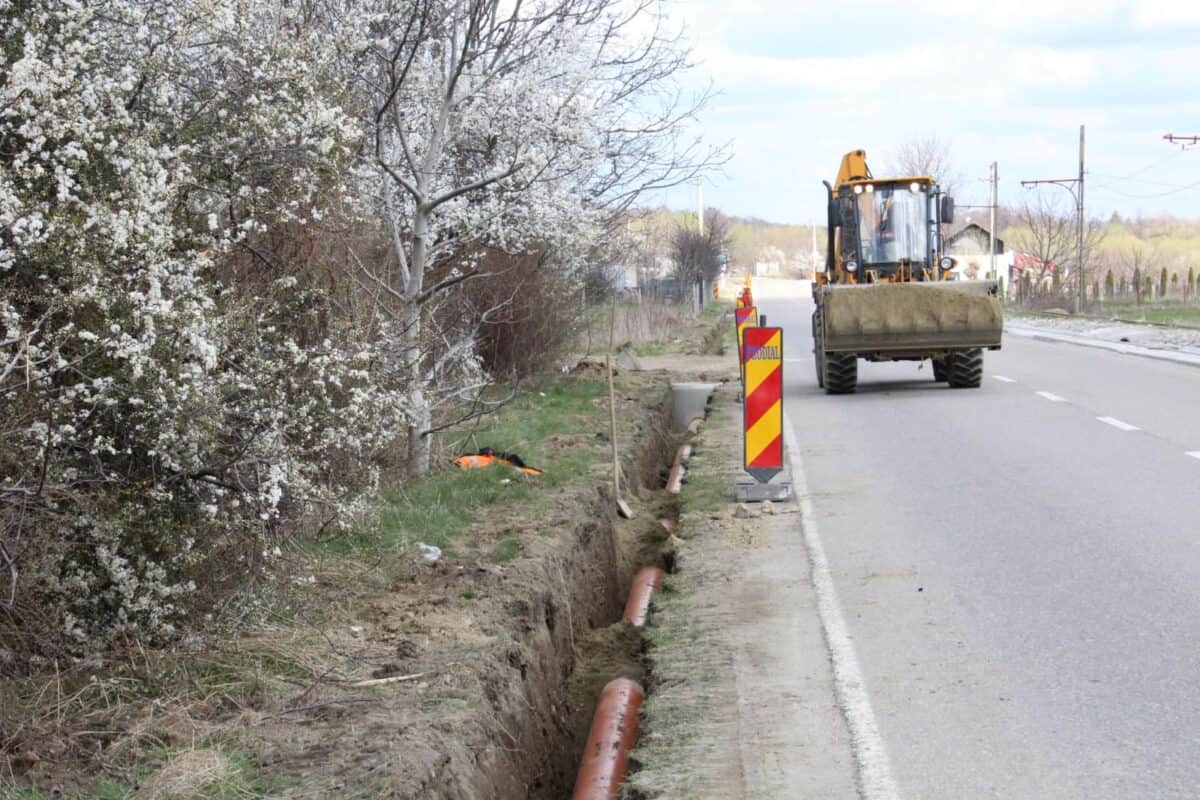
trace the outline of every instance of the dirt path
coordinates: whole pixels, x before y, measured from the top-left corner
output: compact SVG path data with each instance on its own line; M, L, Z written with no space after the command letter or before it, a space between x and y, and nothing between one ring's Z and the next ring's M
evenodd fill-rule
M684 496L686 512L679 527L677 568L652 618L650 658L653 678L644 734L634 757L642 766L631 783L648 798L857 798L851 738L835 699L833 677L796 503L777 504L770 515L747 516L728 495L740 470L740 410L735 383L717 390L713 411L697 443Z

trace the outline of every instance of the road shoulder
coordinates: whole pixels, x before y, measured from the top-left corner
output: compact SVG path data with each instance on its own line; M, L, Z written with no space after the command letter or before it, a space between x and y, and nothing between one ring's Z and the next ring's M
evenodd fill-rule
M730 495L740 469L740 407L735 383L718 389L709 420L696 444L683 501L685 510L678 529L676 570L657 602L648 637L653 682L645 711L645 731L633 758L642 766L629 782L647 798L852 798L858 796L851 739L835 697L834 682L796 502L775 505L773 514L745 516Z

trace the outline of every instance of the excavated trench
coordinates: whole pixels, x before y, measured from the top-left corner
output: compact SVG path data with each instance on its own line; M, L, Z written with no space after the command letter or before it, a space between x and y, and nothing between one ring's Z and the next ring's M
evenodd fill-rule
M658 566L668 573L674 565L668 533L660 520L678 517L678 498L663 489L682 436L672 430L672 399L665 397L656 414L645 420L635 446L622 463L626 498L635 513L631 520L617 518L611 488L603 487L587 501L586 521L556 538L539 559L530 559L518 580L537 589L508 604L512 641L504 657L480 677L502 745L482 739L469 748L476 767L467 781L451 779L439 786L429 785L431 796L560 800L571 792L597 698L605 684L618 676L645 682L640 630L621 618L633 576L643 566ZM489 740L495 733L480 731Z

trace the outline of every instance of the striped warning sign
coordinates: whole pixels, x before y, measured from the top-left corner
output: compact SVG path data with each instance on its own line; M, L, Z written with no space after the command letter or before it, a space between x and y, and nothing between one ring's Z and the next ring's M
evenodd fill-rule
M782 329L777 327L749 327L745 329L743 351L745 400L744 405L744 469L758 481L765 483L783 469L782 422L783 418L782 391L783 354Z
M757 311L755 307L743 307L735 309L735 319L738 345L739 363L742 363L744 332L747 327L756 327L758 323L757 320Z

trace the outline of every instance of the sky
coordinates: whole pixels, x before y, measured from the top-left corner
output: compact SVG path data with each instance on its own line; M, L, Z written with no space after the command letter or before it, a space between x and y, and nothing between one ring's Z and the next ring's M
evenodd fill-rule
M959 206L987 204L989 163L998 162L1000 203L1017 206L1041 190L1049 200L1073 211L1074 203L1064 188L1022 189L1020 180L1074 177L1078 172L1079 125L1087 126L1085 200L1088 216L1146 216L1161 213L1200 219L1200 147L1186 150L1162 140L1165 133L1200 135L1200 4L1187 0L1040 0L869 2L858 0L667 0L671 22L683 29L696 65L685 81L693 88L711 84L717 93L697 122L707 141L730 144L733 155L720 174L709 175L704 187L704 203L734 215L787 223L824 222L824 180L833 180L843 152L863 148L874 173L881 178L899 145L932 136L945 143L961 178L955 199ZM694 208L696 191L693 185L664 192L661 202L673 208ZM976 216L986 225L986 211L962 210Z

